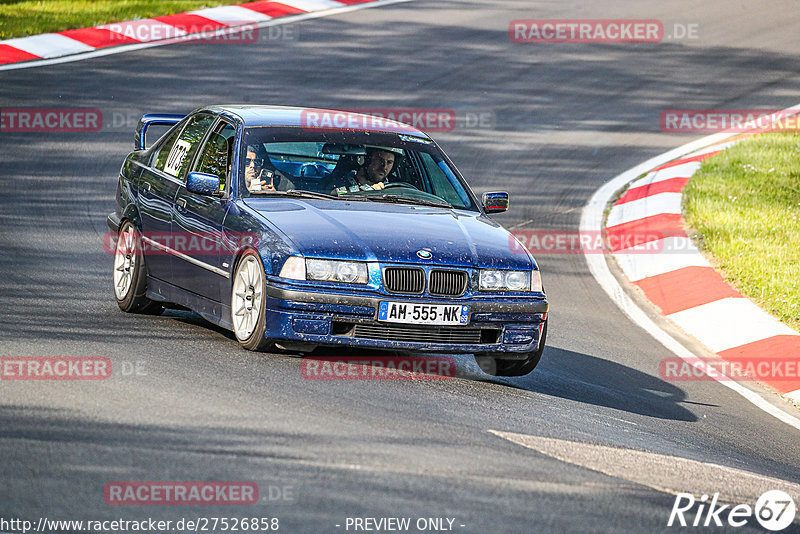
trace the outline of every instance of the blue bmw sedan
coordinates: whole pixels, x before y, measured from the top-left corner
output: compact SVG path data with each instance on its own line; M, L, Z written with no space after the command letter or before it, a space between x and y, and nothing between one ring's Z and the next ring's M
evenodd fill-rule
M507 192L485 193L478 199L449 159L428 135L410 126L382 118L334 110L242 105L203 107L187 115L148 114L138 124L134 149L121 164L115 210L107 219L113 238L115 299L123 312L159 313L166 307L189 308L213 323L233 331L241 346L250 350L283 349L308 352L319 346L346 346L430 353L472 353L483 370L497 376L521 376L536 368L545 346L548 305L536 259L489 215L508 209ZM148 147L148 129L157 124L170 129Z

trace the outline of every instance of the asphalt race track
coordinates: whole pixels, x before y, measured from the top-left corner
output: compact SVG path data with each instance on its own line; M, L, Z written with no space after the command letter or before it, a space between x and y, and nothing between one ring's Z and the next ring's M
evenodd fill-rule
M188 312L172 311L158 317L122 314L115 304L111 284L112 256L102 248L120 164L133 145L134 118L146 112L186 112L207 103L265 103L336 108L445 108L490 118L489 124L433 134L477 191L509 190L512 208L495 219L510 228L575 231L589 196L611 177L655 155L700 137L661 133L658 114L674 108L781 108L800 103L800 14L795 1L642 1L567 2L418 0L298 23L295 36L245 44L194 43L159 47L64 64L0 72L0 107L91 107L114 119L97 133L0 133L0 356L107 356L122 370L138 363L140 371L97 382L0 381L0 518L115 519L226 517L278 517L282 533L346 532L346 518L451 518L456 532L665 532L676 492L707 488L731 499L742 479L723 475L712 463L790 483L800 482L799 431L765 414L740 396L714 382L666 382L659 377L658 362L673 355L625 317L592 278L580 253L538 256L551 305L548 345L539 368L526 378L492 380L467 356L457 356L458 376L451 380L401 381L317 381L303 379L296 356L243 352L232 336ZM674 24L697 24L698 38L634 44L523 44L510 42L507 24L514 19L590 19L658 19L669 33ZM112 481L205 481L257 482L262 502L252 506L109 506L103 499L103 486ZM613 473L581 444L630 449L630 461ZM554 450L519 445L502 432L560 440ZM635 451L655 453L662 460L640 460ZM740 532L763 531L753 519ZM663 469L671 475L670 485L658 478Z

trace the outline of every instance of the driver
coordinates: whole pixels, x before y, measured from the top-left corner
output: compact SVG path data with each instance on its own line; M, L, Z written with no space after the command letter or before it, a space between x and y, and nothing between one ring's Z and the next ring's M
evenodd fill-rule
M383 189L386 185L386 179L394 167L397 155L394 151L371 147L366 149L366 157L363 165L353 174L343 177L344 184L335 184L334 193L342 193L373 189L378 190Z

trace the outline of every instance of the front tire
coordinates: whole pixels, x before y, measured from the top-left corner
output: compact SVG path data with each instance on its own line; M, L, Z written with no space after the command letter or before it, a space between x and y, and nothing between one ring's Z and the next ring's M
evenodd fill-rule
M537 350L530 353L527 358L520 360L511 360L494 358L490 356L481 354L475 354L475 359L480 368L486 373L493 376L503 376L510 377L526 375L533 371L540 361L544 350L546 340L547 328L547 323L546 321L542 331L542 336Z
M163 307L160 303L150 300L145 296L147 287L145 258L140 247L138 231L133 223L126 220L122 225L119 232L115 250L113 278L115 297L119 307L123 312L134 313L159 314L163 311Z
M237 264L234 274L231 292L231 316L234 333L241 346L247 350L258 351L266 349L272 345L264 336L266 329L266 279L264 267L258 255L253 250L248 250L242 256Z

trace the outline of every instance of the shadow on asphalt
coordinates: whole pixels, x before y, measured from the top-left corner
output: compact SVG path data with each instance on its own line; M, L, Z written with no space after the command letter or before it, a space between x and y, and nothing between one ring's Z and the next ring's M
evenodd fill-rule
M661 419L694 422L699 419L680 403L688 402L683 390L655 376L609 360L555 347L547 346L540 365L527 376L515 378L495 378L485 374L472 361L471 357L456 356L457 378L482 381L541 394ZM328 347L317 349L305 359L338 358L355 362L377 357L384 358L405 354L400 352Z
M686 394L682 389L655 376L609 360L551 346L547 346L540 365L529 375L515 379L504 379L495 381L506 386L593 405L606 407L655 418L692 422L699 420L696 415L681 405L686 400Z

